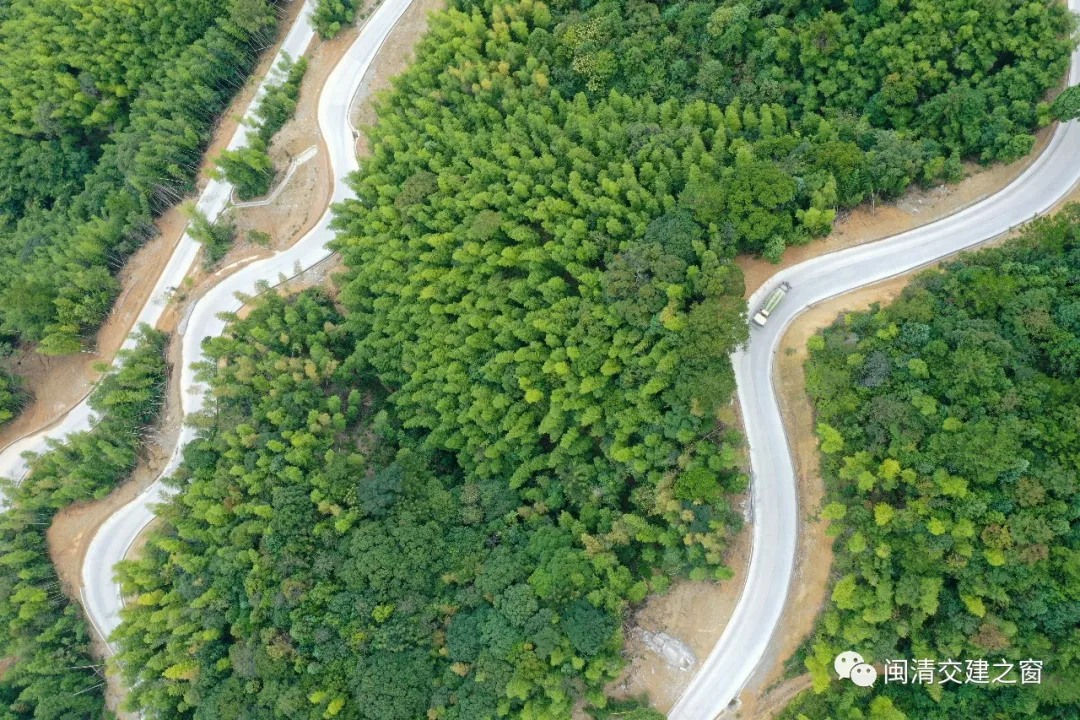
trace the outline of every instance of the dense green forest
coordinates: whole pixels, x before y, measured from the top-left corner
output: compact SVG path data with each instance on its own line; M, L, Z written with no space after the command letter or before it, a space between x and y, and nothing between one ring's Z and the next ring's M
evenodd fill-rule
M1080 698L1080 451L1080 206L1073 205L1053 219L1038 221L1019 241L959 258L918 277L890 307L846 315L810 341L806 388L815 402L827 493L825 509L836 553L832 594L804 660L819 694L807 693L786 711L784 718L952 720L956 718L1079 718ZM1021 661L1044 660L1042 684L921 686L879 682L872 690L832 679L832 657L851 648L881 664L890 659Z
M144 327L133 350L121 350L119 368L102 377L88 400L98 419L91 430L69 435L63 443L54 443L49 451L31 460L28 473L19 484L1 488L8 498L8 507L0 516L0 632L0 656L13 661L0 676L0 716L6 720L92 720L103 717L103 678L92 669L98 664L89 653L90 629L77 606L69 603L49 558L45 533L54 514L71 503L103 497L128 476L135 463L144 434L154 423L163 398L167 371L163 355L166 336Z
M217 116L252 70L260 52L272 39L276 21L276 7L265 0L206 1L18 0L0 5L0 336L38 343L44 353L72 353L106 315L119 289L113 276L130 254L155 232L151 220L189 191Z
M187 231L191 238L202 245L202 266L207 270L213 268L228 252L232 247L237 235L236 223L228 212L222 212L215 221L210 221L207 216L193 205L185 208L189 213L190 222Z
M609 700L604 708L587 707L586 711L593 720L665 720L665 715L649 706L647 696L641 699Z
M727 354L747 337L742 275L731 260L741 251L778 258L784 248L829 232L837 209L960 176L962 156L1009 161L1031 149L1030 131L1052 116L1043 96L1066 69L1073 20L1057 3L959 0L946 4L882 2L556 3L458 2L433 18L413 64L382 99L367 158L352 181L360 198L339 208L337 245L347 266L336 307L317 290L286 301L270 293L220 338L209 340L202 373L213 395L175 482L180 489L143 559L122 565L125 591L139 597L116 634L133 704L160 718L566 718L581 695L608 716L601 686L621 668L621 623L627 609L678 576L724 579L722 553L741 520L728 503L747 483L729 408L734 382Z
M381 111L371 158L358 179L359 201L343 208L338 244L350 269L341 296L357 345L351 364L373 371L389 386L406 427L425 430L429 447L454 451L463 470L481 480L500 478L535 504L569 506L575 514L611 513L613 518L647 518L676 473L678 499L703 503L690 518L671 517L657 533L672 533L662 554L648 559L669 571L706 576L719 569L724 527L736 521L720 496L746 487L738 449L721 431L706 440L734 387L727 353L746 337L742 277L737 268L713 248L693 213L663 194L665 186L702 177L697 164L715 165L710 151L724 114L702 102L686 108L618 95L593 109L585 98L537 105L542 69L514 73L506 60L480 62L481 47L500 58L515 57L509 30L490 29L482 19L451 11L435 22L414 63ZM456 46L465 55L445 71L446 53ZM536 3L527 11L544 19L545 7ZM433 81L445 103L431 103ZM704 214L713 210L705 200L694 206ZM422 108L437 109L437 117L428 121Z
M82 190L83 178L93 171L113 130L129 121L134 100L142 85L153 80L165 67L205 33L224 7L205 0L176 0L169 2L93 2L89 0L14 0L0 9L0 149L0 211L7 220L18 220L34 207L45 208L68 201Z
M648 161L661 178L642 182L660 201L668 194L684 205L707 204L697 219L712 241L777 258L784 247L829 230L832 211L868 199L895 196L911 183L956 179L963 155L1008 162L1031 150L1031 130L1050 118L1042 95L1058 82L1066 66L1073 20L1061 3L1042 0L907 2L791 0L655 3L633 0L509 4L464 0L441 22L440 49L427 51L428 82L411 72L412 92L451 92L411 119L419 127L452 98L470 108L514 112L500 105L503 94L543 117L583 92L587 111L603 118L612 90L638 104L673 100L682 109L698 99L725 110L727 156L706 167L695 157L684 163L702 166L696 183L656 157ZM127 256L153 233L152 218L188 191L215 118L249 71L275 28L274 6L264 0L128 2L113 0L17 0L0 6L0 334L39 344L42 353L72 353L105 316L118 290L113 275ZM322 34L333 35L358 12L352 0L322 0L314 18ZM655 121L632 110L635 143L647 142ZM733 167L746 141L755 144L752 167ZM749 214L767 220L774 210L779 219L755 234ZM482 28L493 37L491 47L461 45L477 41Z
M1038 122L1044 93L1059 83L1067 67L1073 21L1064 3L1041 0L738 0L658 4L637 0L603 0L593 3L553 2L553 8L565 9L565 20L552 29L556 40L546 61L555 69L554 85L567 96L583 89L600 98L610 89L660 100L668 98L701 98L724 105L736 98L753 107L777 102L799 117L812 113L856 124L861 118L876 128L896 131L902 144L925 163L952 152L1008 162L1032 148L1028 130ZM874 140L864 139L858 143L863 151L874 150Z
M649 569L665 553L680 553L681 539L643 518L618 514L599 506L584 511L553 485L544 500L510 486L504 478L482 478L462 472L451 454L430 447L405 428L382 382L350 360L356 343L342 317L321 290L287 300L268 292L245 319L235 321L225 336L209 340L203 372L213 399L174 482L184 491L160 512L167 525L150 539L145 557L119 566L124 591L138 596L117 633L124 675L135 686L129 701L161 718L362 718L370 720L413 720L425 716L473 720L511 714L532 718L565 718L582 692L603 705L602 685L621 669L621 617L628 605L667 585L663 576L650 577ZM675 498L670 483L652 501L673 515L698 512ZM708 510L693 518L698 533L708 534Z

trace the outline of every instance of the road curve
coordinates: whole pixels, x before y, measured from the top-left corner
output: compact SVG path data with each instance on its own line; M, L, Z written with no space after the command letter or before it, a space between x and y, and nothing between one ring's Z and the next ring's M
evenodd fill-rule
M221 334L226 324L219 313L239 311L243 304L236 294L255 295L259 283L278 284L282 277L289 277L326 259L332 253L326 246L336 233L329 228L333 215L329 206L315 227L288 249L270 258L252 263L225 279L197 301L180 330L183 356L180 379L182 413L185 417L203 408L206 386L196 380L191 364L201 357L201 345L204 338ZM337 203L355 196L343 179L359 168L355 150L355 138L348 118L351 103L369 66L394 25L410 4L412 0L384 0L329 76L319 96L317 115L319 128L327 148L334 188L330 202ZM83 606L99 633L106 637L119 625L122 602L118 584L113 580L112 569L125 555L136 538L154 517L153 506L167 499L170 492L159 480L106 520L92 539L82 566ZM175 471L181 461L183 447L195 437L194 430L185 425L172 455L160 477L166 477Z
M834 296L919 268L998 236L1052 208L1080 181L1080 126L1075 121L1058 127L1045 151L1018 179L996 194L946 219L893 237L815 258L777 273L751 296L749 306L751 314L780 281L787 281L792 288L763 329L752 326L750 343L732 356L752 468L753 547L743 592L726 628L693 680L668 716L670 720L713 720L736 699L764 657L785 606L797 550L798 508L796 477L773 383L773 360L780 340L792 320L805 309ZM1070 85L1080 84L1080 50L1071 58ZM1068 0L1071 11L1080 12L1080 0Z
M29 452L40 454L48 450L48 439L61 439L67 435L89 429L95 420L85 397L56 422L36 432L17 439L0 450L0 477L20 480L26 473L28 466L23 454ZM317 0L306 0L248 106L243 121L239 123L226 148L233 150L245 146L252 128L247 121L254 119L254 112L271 84L284 80L277 63L286 55L294 59L304 54L315 34L311 19ZM173 289L179 286L194 264L201 246L185 231L174 249L149 298L140 311L122 347L131 348L135 343L135 331L144 323L155 327L169 303ZM196 201L196 207L211 220L215 220L227 206L233 190L233 185L223 180L210 179ZM6 506L6 499L0 493L0 511Z
M713 720L736 698L760 662L783 611L793 569L797 541L798 509L794 470L771 378L773 355L786 327L801 310L828 298L916 268L996 236L1054 206L1080 179L1080 128L1074 123L1058 127L1047 149L1023 175L1000 193L947 219L895 237L817 258L778 273L750 298L752 310L780 280L787 280L793 288L764 329L754 329L751 343L733 356L753 471L753 549L745 588L726 630L668 717L674 720ZM259 281L276 284L279 278L320 262L330 254L325 245L332 237L329 209L316 226L289 250L251 264L225 280L197 302L182 328L181 404L184 416L201 408L205 387L196 381L189 364L201 356L201 340L221 332L225 324L216 314L241 308L235 292L253 294ZM329 77L319 98L318 123L329 152L336 203L352 196L342 180L358 167L348 115L350 103L373 57L411 0L385 0ZM154 516L151 507L167 498L168 490L158 481L102 524L90 544L82 569L84 607L96 629L106 637L118 624L122 601L111 570ZM52 427L16 441L0 452L0 475L19 479L27 468L21 452L46 450L46 438L59 438L91 426L91 413L85 400ZM167 303L170 288L178 286L195 260L199 245L185 234L137 321L155 324ZM313 35L310 16L315 0L308 0L282 46L294 57L302 55ZM198 207L213 219L224 209L232 189L226 182L210 181L199 199ZM162 476L171 474L179 463L183 446L195 436L186 425ZM247 128L241 124L229 148L245 145ZM1070 83L1080 81L1080 57L1074 55ZM1070 0L1070 9L1080 10L1080 0Z

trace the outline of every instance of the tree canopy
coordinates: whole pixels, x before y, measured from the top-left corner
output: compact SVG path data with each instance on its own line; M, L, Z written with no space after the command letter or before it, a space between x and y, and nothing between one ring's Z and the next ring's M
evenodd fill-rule
M30 460L28 473L18 484L1 488L9 500L0 522L0 629L0 654L14 661L0 676L0 716L6 719L93 720L104 717L103 678L93 670L99 664L90 656L90 630L77 605L69 604L49 557L45 532L54 513L72 503L103 497L129 474L136 462L142 438L154 421L163 397L167 371L163 355L165 336L144 326L133 349L119 352L119 368L104 376L90 395L90 405L96 414L92 429L67 436L63 442L53 442L47 452Z
M217 117L258 60L258 51L271 40L276 19L273 6L264 0L150 2L106 0L20 0L0 7L0 282L0 336L38 343L41 353L73 353L106 315L120 287L113 276L128 255L154 234L153 218L189 191Z
M336 36L344 26L351 24L356 18L358 8L356 0L318 0L315 10L312 16L312 22L320 36L328 39Z
M918 277L891 306L846 315L810 341L806 386L816 406L820 434L835 441L821 447L827 506L836 555L832 596L804 657L817 691L798 699L783 717L875 718L888 698L888 718L931 720L962 717L1075 718L1080 699L1076 676L1080 645L1080 454L1080 283L1080 207L1073 205L1053 219L1038 221L1021 239L1002 247L962 256ZM833 655L852 648L879 663L892 659L1021 661L1031 659L1044 661L1041 685L877 685L871 690L830 679Z
M0 426L8 422L19 412L29 399L29 395L23 388L21 378L0 369Z
M723 105L739 97L745 105L782 104L797 120L813 112L832 120L864 118L877 128L896 131L907 145L941 145L945 154L976 155L986 160L1012 160L1031 149L1030 131L1045 93L1057 85L1068 66L1074 21L1064 4L1032 0L917 0L913 2L786 0L737 0L659 4L636 0L610 0L581 4L564 0L550 3L563 20L552 29L556 40L550 63L555 70L554 85L568 95L583 90L601 98L611 89L656 99L698 97Z
M461 471L451 454L423 443L423 435L407 429L383 384L349 360L356 346L349 327L322 291L312 290L289 300L267 292L244 319L234 319L225 336L208 340L201 375L210 385L210 403L174 483L182 491L159 512L165 525L150 538L145 555L118 568L125 593L137 596L116 633L123 672L133 688L129 703L158 718L340 718L412 720L430 713L451 720L478 720L512 713L523 717L566 718L580 694L603 706L603 685L621 669L621 619L626 608L667 583L654 569L685 563L682 535L653 518L579 506L553 483L544 497L514 489L505 480ZM709 535L711 507L679 502L661 488L653 501L674 520L689 512L698 538Z
M151 82L165 67L208 30L223 8L218 4L204 0L139 1L129 2L78 0L17 0L5 4L0 19L0 148L0 178L0 213L21 217L33 206L48 206L69 200L80 191L83 178L91 172L112 132L129 122L132 103L144 83Z

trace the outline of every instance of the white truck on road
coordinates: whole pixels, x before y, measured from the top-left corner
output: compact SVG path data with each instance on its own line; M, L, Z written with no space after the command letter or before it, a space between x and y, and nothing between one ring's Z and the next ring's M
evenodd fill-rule
M753 322L760 327L764 327L770 315L779 305L790 289L790 285L786 282L781 282L778 287L771 292L753 318Z

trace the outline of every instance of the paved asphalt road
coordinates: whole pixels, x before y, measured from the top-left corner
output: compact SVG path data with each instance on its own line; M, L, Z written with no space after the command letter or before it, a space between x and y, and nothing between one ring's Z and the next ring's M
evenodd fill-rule
M799 511L794 470L772 380L774 355L785 329L802 310L837 295L923 266L992 238L1050 209L1080 181L1080 127L1074 122L1058 127L1048 147L1023 175L999 193L959 213L922 228L876 242L825 255L777 273L748 302L752 314L778 282L787 281L792 288L763 329L752 325L750 345L733 355L739 399L745 422L752 470L753 546L746 584L728 626L669 716L670 720L713 720L737 697L763 659L784 608L794 567ZM1069 84L1080 82L1080 51L1074 55ZM1070 0L1070 9L1080 11L1080 0Z
M777 274L749 301L752 312L778 282L786 279L793 288L764 329L754 329L750 346L734 356L740 403L744 412L753 470L753 550L746 587L728 627L669 717L680 720L712 720L739 694L761 660L784 607L795 557L798 508L793 468L771 380L773 354L785 327L801 310L830 297L915 268L998 235L1048 209L1080 179L1080 128L1073 124L1058 129L1049 147L1024 175L998 195L938 223L882 241L818 258ZM199 357L202 339L220 332L225 325L216 314L240 308L235 292L254 293L259 280L273 284L328 257L327 242L332 238L327 211L316 227L287 251L245 267L201 298L181 327L184 363L181 374L182 406L185 415L202 407L204 387L195 380L189 364ZM357 168L348 109L367 67L410 0L385 0L330 76L319 99L318 117L335 178L334 203L351 196L341 179ZM84 606L96 628L106 635L117 626L121 597L110 570L153 517L151 506L167 496L159 481L104 523L91 542L83 567ZM44 449L46 437L58 438L90 426L91 415L84 401L53 426L10 445L0 453L0 475L17 478L26 471L20 452ZM153 324L160 317L170 287L178 285L195 259L198 246L185 235L139 319ZM292 57L301 56L312 36L310 13L313 0L309 0L284 43ZM213 219L223 208L232 187L211 181L198 205ZM173 471L192 432L186 427L163 476ZM229 147L244 145L246 130L242 125ZM1077 83L1080 65L1075 56L1071 81ZM1069 0L1074 11L1080 8L1080 0Z
M252 263L227 278L199 299L181 326L183 362L180 379L182 411L185 417L203 407L205 386L196 380L190 364L201 357L201 344L204 338L221 334L225 324L218 313L238 311L243 305L236 293L256 295L258 283L278 284L281 278L295 276L299 270L309 268L330 256L327 244L336 234L329 228L333 213L328 208L315 227L289 249L267 259ZM355 196L342 180L358 169L354 134L349 117L351 103L370 64L396 22L408 7L412 0L384 0L328 78L320 94L317 115L320 130L328 151L334 185L331 203L338 203ZM112 569L126 554L134 540L153 518L152 506L164 500L169 492L159 479L138 497L108 518L91 541L82 569L84 607L99 633L107 637L119 624L119 612L122 602L118 585L112 579ZM186 425L162 477L170 475L180 463L183 448L196 434ZM310 27L309 7L296 24Z
M28 469L22 454L26 452L43 453L48 449L47 439L60 439L70 434L88 429L93 423L93 414L85 398L58 421L34 433L18 439L0 450L0 477L20 480ZM134 323L134 329L144 323L155 326L168 304L173 289L179 287L196 260L201 245L185 232L174 249L148 300L144 305ZM268 85L281 81L283 77L276 67L285 53L295 59L304 54L315 33L310 18L316 0L308 0L286 36L270 70L261 81L245 115L244 120L253 119L253 110L266 92ZM210 179L195 204L213 222L227 205L233 190L231 183ZM227 147L234 150L246 145L251 127L245 122L240 122ZM134 331L125 340L123 348L134 347L135 337ZM0 510L5 506L4 498L0 495Z

